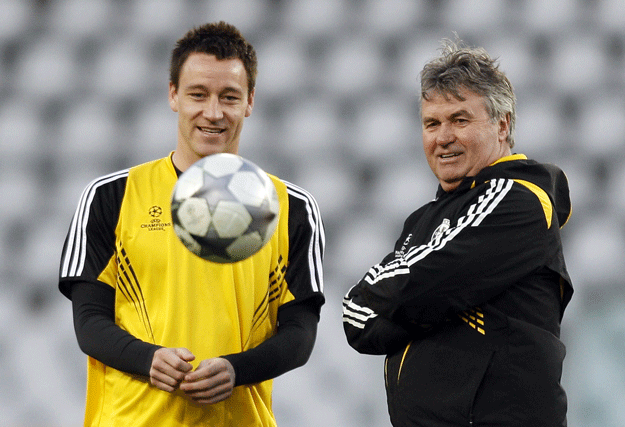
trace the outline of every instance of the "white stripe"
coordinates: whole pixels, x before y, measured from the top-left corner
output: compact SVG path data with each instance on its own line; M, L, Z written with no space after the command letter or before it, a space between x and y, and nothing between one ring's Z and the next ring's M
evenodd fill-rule
M359 322L357 322L349 318L343 317L343 322L349 323L350 324L355 327L360 329L364 329L365 325Z
M87 240L86 229L88 222L91 204L95 195L97 189L101 186L124 177L128 176L128 168L96 179L89 184L83 192L71 223L68 238L67 246L63 255L64 262L61 271L61 277L73 277L78 276L83 272L87 250Z
M507 180L499 179L497 188L496 192L497 196L494 202L489 205L488 207L478 218L471 226L475 227L479 226L486 216L491 213L494 209L510 190L512 188L514 181L510 179Z
M364 329L365 326L368 321L378 316L374 311L367 307L361 307L356 304L351 300L344 299L343 304L343 321L348 323L360 329Z
M382 280L401 275L410 274L409 267L427 257L430 253L442 249L447 243L451 241L463 230L469 226L478 226L497 206L509 191L512 187L514 181L507 179L498 179L490 181L490 187L483 196L479 197L477 202L469 207L466 215L458 219L456 227L451 228L444 233L444 237L420 246L416 246L408 250L405 255L392 261L384 266L376 265L370 269L365 278L366 282L373 285Z
M348 309L356 310L363 313L368 317L375 317L378 315L371 308L367 307L360 306L354 303L352 299L347 300L349 299L344 298L343 303L343 307L346 309L350 308ZM359 314L356 314L356 317L361 316L363 316Z
M349 317L350 318L355 321L359 321L364 325L367 321L376 317L378 315L374 313L370 315L365 315L349 310L346 306L343 312L343 318Z
M386 270L382 272L377 275L367 275L364 280L371 285L377 283L378 281L404 274L409 274L410 272L409 268L407 265L400 268L395 268ZM428 251L424 256L428 254L428 253L432 251Z
M355 320L359 320L360 321L364 324L365 323L370 319L377 317L377 314L368 315L364 315L350 310L346 306L343 312L344 319L347 316Z
M310 193L298 186L287 181L283 181L286 185L288 194L305 202L308 219L312 232L308 250L308 260L311 277L311 283L315 292L323 292L323 274L322 257L325 247L325 233L318 205L315 199Z

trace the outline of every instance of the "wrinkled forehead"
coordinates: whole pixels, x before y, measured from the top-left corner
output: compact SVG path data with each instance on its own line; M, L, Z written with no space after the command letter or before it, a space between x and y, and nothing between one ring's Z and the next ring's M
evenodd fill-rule
M422 93L420 108L421 116L423 113L424 109L429 110L436 106L440 108L444 106L450 108L464 104L470 104L477 108L483 108L488 112L488 105L486 97L464 87L461 87L456 90L443 90L433 89L427 92Z
M422 100L429 101L435 97L440 97L448 101L454 99L458 101L465 101L467 98L467 96L482 96L482 95L473 90L470 89L465 86L452 86L448 87L446 86L444 87L436 87L426 90L422 92Z

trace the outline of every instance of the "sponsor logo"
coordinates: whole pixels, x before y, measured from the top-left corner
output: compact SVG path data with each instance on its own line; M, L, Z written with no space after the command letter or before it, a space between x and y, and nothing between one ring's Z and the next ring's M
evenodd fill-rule
M140 224L141 229L146 229L149 231L164 231L167 227L171 227L172 223L170 222L165 222L159 218L163 213L163 209L159 206L155 206L149 207L148 214L152 218L149 222Z
M442 222L435 230L432 236L431 241L434 242L438 242L442 236L450 227L450 220L445 218Z
M161 207L159 206L152 206L149 210L149 215L156 218L157 217L159 217L162 213L163 212Z
M412 233L410 233L406 238L403 243L400 250L395 252L396 257L400 257L404 255L406 250L407 249L409 244L412 237Z

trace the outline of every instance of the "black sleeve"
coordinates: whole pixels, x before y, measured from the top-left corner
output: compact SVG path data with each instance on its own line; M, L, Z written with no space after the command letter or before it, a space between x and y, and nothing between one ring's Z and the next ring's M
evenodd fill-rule
M374 313L411 330L423 324L435 324L445 320L448 316L481 304L501 293L524 277L538 270L558 247L549 243L550 233L556 232L548 227L545 214L539 200L530 190L510 180L492 180L490 186L492 193L480 198L483 193L476 193L474 205L467 206L463 216L456 221L440 241L417 245L408 249L405 255L395 257L389 262L373 266L359 284L351 290L350 297ZM489 202L488 208L481 206Z
M361 298L359 294L350 290L343 301L343 325L347 340L351 347L360 353L378 355L390 354L400 347L405 346L413 337L407 329L378 315L366 306L366 302Z
M86 354L110 367L127 373L148 376L154 353L160 346L144 342L136 338L117 325L114 320L114 290L106 285L100 285L88 282L79 282L72 285L71 294L75 331L80 349Z
M325 231L319 208L313 196L304 190L290 183L287 187L289 193L288 230L289 240L288 267L285 272L284 281L288 284L288 288L295 298L302 301L314 298L319 302L318 308L324 303L323 288L323 260L325 249Z
M222 356L233 365L236 375L236 386L255 383L271 379L304 365L308 360L314 346L319 318L317 305L308 300L281 307L278 313L278 324L277 333L256 347L245 352Z
M380 316L368 306L367 301L362 297L359 287L353 286L343 299L343 324L345 335L350 346L360 353L366 354L379 355L391 354L401 347L405 347L409 342L418 337L420 333L427 330L427 325L407 329L404 325L400 325ZM395 244L394 251L388 254L380 264L384 265L392 261L405 243L406 237L411 231L413 218L420 216L421 209L411 214L406 221L401 235Z
M59 289L67 298L71 299L71 288L74 283L87 281L97 284L97 279L106 267L115 252L115 231L119 216L127 179L127 171L121 171L97 179L87 186L83 192L66 237L62 252L59 273Z

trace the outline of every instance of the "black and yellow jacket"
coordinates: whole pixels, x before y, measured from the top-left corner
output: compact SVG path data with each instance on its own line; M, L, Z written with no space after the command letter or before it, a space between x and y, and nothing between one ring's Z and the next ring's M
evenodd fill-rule
M566 396L560 384L565 348L559 338L562 315L573 292L563 256L560 229L568 220L571 210L567 178L556 166L534 162L520 154L504 158L463 181L457 189L448 193L439 188L436 199L420 208L408 217L393 252L369 270L362 280L349 291L343 302L343 323L348 342L360 353L386 354L385 372L389 412L394 426L470 426L491 425L547 427L566 425Z

